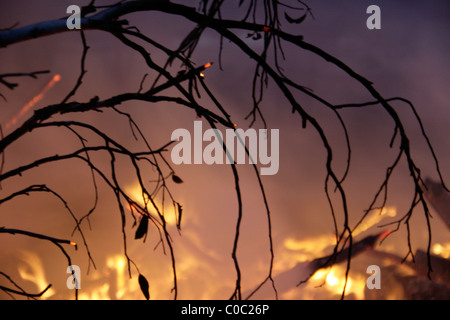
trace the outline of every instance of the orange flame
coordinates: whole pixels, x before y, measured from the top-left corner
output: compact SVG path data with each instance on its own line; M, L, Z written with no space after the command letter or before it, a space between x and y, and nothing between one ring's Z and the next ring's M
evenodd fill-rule
M203 66L205 69L210 67L213 65L211 64L213 63L209 62L207 63Z
M26 251L22 251L22 258L26 265L18 265L18 271L22 279L27 280L31 282L36 286L39 291L43 290L48 284L45 273L43 264L39 256L34 253ZM56 293L55 292L52 287L41 296L41 299L47 299Z
M127 270L127 262L124 256L120 254L107 256L106 263L106 268L101 272L94 272L91 276L91 282L85 282L85 288L80 292L79 297L80 300L89 300L134 299L142 299L142 294L139 288L138 282L129 278Z
M345 284L345 274L346 270L345 266L336 265L331 268L327 270L323 269L318 270L313 276L312 279L316 287L318 283L324 284L327 291L336 296L341 296L343 288ZM364 299L364 293L366 282L364 276L359 274L355 274L348 277L346 288L346 295L353 295L357 299Z
M55 84L61 80L61 75L57 74L53 76L53 77L41 91L40 93L33 97L33 99L28 102L20 111L17 115L6 124L5 129L7 129L16 124L21 117L22 117L31 109L41 100L42 100L44 96Z
M443 244L438 243L434 244L432 248L432 253L436 255L438 255L446 259L450 258L450 242L446 243L441 243Z
M133 200L143 207L144 207L149 203L149 199L147 195L142 195L142 190L139 184L134 184L126 187L126 191L130 194ZM167 205L167 203L164 207L164 214L165 222L170 225L175 225L176 223L177 215L175 207L172 205ZM153 199L160 210L163 208L163 202L158 199ZM150 209L151 212L155 210Z

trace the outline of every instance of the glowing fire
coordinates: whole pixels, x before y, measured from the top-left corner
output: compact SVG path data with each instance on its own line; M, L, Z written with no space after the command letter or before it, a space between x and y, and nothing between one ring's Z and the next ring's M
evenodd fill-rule
M31 109L41 100L42 100L45 95L55 84L61 80L61 76L58 74L56 74L39 93L35 96L20 110L18 114L5 125L5 129L7 129L16 124L21 117L22 117Z
M320 257L330 254L332 248L336 242L336 237L330 233L313 237L298 239L291 237L285 239L282 247L278 252L278 257L275 264L275 271L279 273L294 267L299 263L306 263ZM311 278L308 284L303 286L300 296L303 299L311 299L317 296L317 287L324 288L332 297L339 297L342 293L345 281L346 264L335 265L330 268L317 270ZM368 214L360 225L354 230L353 235L355 237L379 223L382 219L386 218L395 217L397 212L395 207L387 207L380 210L374 210ZM349 275L346 288L346 296L350 296L357 299L364 299L364 292L366 284L366 275L351 272ZM290 299L299 298L299 293L292 289L284 295L283 298ZM436 246L436 250L443 250L443 247Z
M140 291L138 283L136 279L130 279L128 274L126 258L122 255L118 254L107 257L106 262L106 268L101 271L97 271L90 275L88 281L84 281L85 287L79 292L79 300L101 300L124 299L142 299L142 294Z
M84 289L79 295L79 300L110 300L109 292L110 290L110 285L107 283L105 283L100 286L96 288L92 289L88 292L87 293Z
M321 269L316 272L311 279L314 283L321 282L325 288L328 291L332 294L336 296L340 296L342 294L345 283L345 274L346 270L344 266L334 266L329 269ZM356 274L358 275L349 275L346 288L346 296L352 295L357 299L364 299L364 292L366 284L366 279L364 276Z
M107 266L110 270L114 270L116 274L116 281L115 285L117 288L114 298L119 299L123 299L127 293L132 292L137 292L138 288L136 282L129 279L126 268L127 268L125 258L121 255L115 255L107 259Z
M101 271L95 271L87 276L81 275L83 287L79 291L79 300L100 300L123 299L142 299L142 295L137 280L129 278L126 259L123 255L119 254L107 257L106 262L106 267ZM22 279L32 282L37 289L26 290L31 293L38 293L45 289L49 284L44 269L43 263L37 254L25 250L22 254L22 259L26 265L18 265L18 271ZM55 295L55 290L50 287L39 299L48 299ZM72 299L74 293L68 291L67 298Z
M323 235L312 238L301 239L297 239L290 237L284 240L284 249L288 249L283 251L282 256L278 263L277 269L281 270L293 267L296 263L311 260L315 258L319 255L323 255L325 253L325 249L328 248L334 244L336 240L334 236L330 234L326 234L328 235Z
M47 287L49 283L46 279L46 277L43 265L41 259L34 253L26 251L23 251L22 254L23 261L27 264L18 266L18 271L22 279L30 281L34 283L39 293ZM55 294L54 288L50 288L39 298L43 299L47 299Z
M153 210L152 209L152 205L148 201L148 196L142 194L142 190L139 184L135 184L126 188L126 192L131 196L133 200L141 206L144 207L147 201L149 207L149 211ZM177 214L176 210L170 201L166 201L164 208L164 216L165 220L168 225L176 225ZM161 212L163 207L161 201L154 199L155 203L158 207Z
M372 227L378 223L383 219L389 217L395 217L397 213L397 211L395 207L385 207L380 210L374 210L367 215L363 221L356 229L353 233L353 237L367 230Z
M292 266L299 262L315 259L319 256L326 254L326 250L336 243L336 237L331 234L325 234L313 238L297 239L290 237L284 240L284 247L287 251L281 260L286 261ZM381 221L385 217L396 217L396 207L387 207L380 210L375 210L368 214L364 221L353 231L353 238L372 227Z
M197 297L197 299L213 299L224 288L233 287L232 278L224 280L219 266L217 270L209 263L221 261L220 254L208 248L197 234L188 232L183 234L183 241L179 246L177 267L179 283L187 297ZM82 275L82 287L77 296L81 300L140 299L144 298L139 286L136 270L131 266L132 278L130 278L127 261L123 253L106 255L101 268ZM289 288L280 295L280 299L335 299L341 296L345 283L346 263L336 265L316 271L305 285L299 287L295 285L302 279L296 278L289 279ZM307 265L309 261L330 254L330 250L335 244L335 235L328 234L304 239L298 239L291 237L286 238L277 250L274 268L274 276L290 270L300 263ZM172 279L170 267L166 269L156 268L147 260L146 249L136 242L128 247L128 252L139 267L140 271L147 277L150 283L151 299L163 299L170 298L170 286ZM30 268L20 267L19 272L23 279L32 281L40 291L48 285L42 264L37 256L27 253L24 260ZM363 273L358 273L352 269L349 275L346 288L346 297L353 299L364 299L367 275ZM354 233L361 233L378 223L385 217L395 217L395 208L387 208L383 210L374 211L367 216L367 222L359 226ZM136 202L144 205L147 199L143 198L140 186L136 184L126 189ZM450 253L450 244L434 244L433 253L444 255ZM170 225L175 227L176 221L176 213L171 210L165 210L165 214ZM42 298L46 299L56 294L51 288ZM207 279L216 281L199 281L197 278L200 273ZM73 291L67 291L66 298L73 299ZM172 207L168 205L166 209Z

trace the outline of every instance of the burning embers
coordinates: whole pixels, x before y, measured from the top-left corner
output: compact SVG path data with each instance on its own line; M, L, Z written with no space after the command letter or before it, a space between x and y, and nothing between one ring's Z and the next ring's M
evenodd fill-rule
M380 232L372 236L359 237L367 230L377 225L384 218L396 216L396 208L389 207L382 210L372 212L367 218L367 224L356 229L351 268L346 284L346 258L337 257L335 263L319 268L319 262L330 255L336 238L332 234L300 239L287 237L275 251L274 279L280 299L339 299L346 285L346 299L393 299L443 297L449 290L444 288L448 282L448 260L432 255L433 271L433 281L426 279L426 253L418 251L415 263L409 262L401 263L402 258L393 253L392 241L379 246L380 237L386 236L387 232ZM218 281L207 283L202 280L207 269L223 275L223 260L219 260L221 266L212 265L214 259L205 260L205 248L187 232L183 234L184 240L192 244L182 246L178 252L180 285L183 289L184 298L218 299L223 297L217 288L232 288L233 274L226 277L220 277ZM79 299L143 299L135 273L129 278L126 259L121 252L108 254L98 270L94 270L88 274L82 269L83 288L79 290ZM58 290L58 279L51 279L47 267L37 255L27 253L22 256L27 265L19 266L19 273L24 280L28 280L35 284L37 291L42 290L50 283L55 284L41 298L46 299L73 299L73 292L66 289ZM145 255L140 254L137 262L140 266L141 272L149 275L152 297L156 299L164 299L168 291L167 285L170 281L170 272L164 273L147 261L141 260ZM367 279L371 276L367 272L367 267L373 264L380 266L381 290L370 290L367 286ZM268 285L251 298L273 299L273 292ZM435 244L432 249L433 253L445 255L450 244ZM248 283L258 284L260 280L255 272L247 278ZM60 282L64 283L67 276L62 268ZM137 249L130 245L129 249L141 254L143 249ZM298 286L299 281L309 278L308 282ZM215 252L218 258L221 253ZM359 250L360 255L354 255ZM261 262L255 261L255 266Z
M42 90L35 96L24 106L22 108L16 116L8 121L5 126L5 129L8 129L13 126L16 125L19 120L30 110L40 101L43 99L46 94L55 84L61 80L61 76L59 74L55 74L52 78Z

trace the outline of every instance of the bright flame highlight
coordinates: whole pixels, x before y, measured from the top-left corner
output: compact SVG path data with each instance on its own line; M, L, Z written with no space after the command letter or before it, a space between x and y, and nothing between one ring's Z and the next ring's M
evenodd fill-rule
M146 195L143 196L141 188L139 184L135 184L124 189L130 195L132 199L142 207L146 207L145 206L146 201L150 212L156 214L156 211ZM175 209L170 200L166 200L164 207L164 217L167 224L172 225L176 225L177 214ZM157 200L158 199L153 199L161 212L163 208L161 201Z
M317 284L324 287L332 296L336 297L341 295L345 284L345 278L346 266L335 265L328 269L319 269L310 279L314 282L312 290L317 289ZM357 274L353 274L348 277L346 289L346 297L351 296L356 299L364 299L365 295L364 294L366 283L366 279L363 275Z
M93 289L89 292L86 292L84 289L83 292L79 293L79 300L110 300L109 294L110 288L109 284L105 283L97 288Z
M298 239L293 237L286 238L275 262L274 269L275 273L280 273L293 268L299 263L307 263L319 257L325 256L329 254L331 249L336 243L336 237L332 234L317 235L319 236ZM311 284L305 284L301 292L297 292L293 290L286 292L282 297L286 299L311 299L338 298L342 293L345 283L346 264L340 265L335 265L330 268L318 270L311 278ZM380 223L384 219L395 217L397 213L396 207L386 207L382 209L373 210L367 214L363 221L353 232L354 237L363 233ZM346 297L360 299L364 299L364 292L367 278L366 274L354 273L349 275L346 288ZM434 248L435 252L444 252L443 246L436 244ZM317 287L324 287L326 295L322 292L318 292ZM450 255L450 243L448 250ZM386 235L391 231L386 231Z
M292 237L285 239L284 243L284 247L288 250L283 260L290 261L291 267L296 263L314 259L318 257L326 254L326 249L328 249L336 243L336 237L331 234L326 234L310 238L296 239ZM383 219L387 217L395 217L397 213L396 207L386 207L381 210L374 210L367 215L364 220L353 232L353 237L357 236L380 222Z
M126 262L124 257L119 255L114 255L116 256L110 257L107 260L107 264L108 268L112 269L116 269L115 270L117 274L116 281L117 289L116 294L116 298L119 299L123 298L126 291L125 281L126 281L125 277L126 267Z
M22 252L23 259L27 266L19 265L18 267L18 271L22 279L30 281L35 284L39 293L47 287L49 283L46 279L44 268L41 260L37 254L26 251ZM54 288L49 288L40 298L45 300L55 294Z
M45 95L55 84L61 80L61 75L57 74L53 76L53 77L41 91L20 110L18 114L5 125L5 129L7 129L17 124L18 120L21 118L31 109L41 100L42 100Z
M142 295L136 278L134 277L130 279L128 272L126 258L121 254L108 256L106 260L106 268L101 272L95 272L91 276L90 280L84 282L84 288L80 290L79 297L80 300L89 300L134 299L142 299Z

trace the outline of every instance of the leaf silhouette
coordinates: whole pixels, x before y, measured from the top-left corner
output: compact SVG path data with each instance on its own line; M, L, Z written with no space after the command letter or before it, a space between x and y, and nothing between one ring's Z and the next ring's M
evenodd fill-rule
M304 14L304 15L297 19L295 19L291 17L285 12L285 17L288 22L291 23L299 24L303 22L305 19L307 15L307 13Z
M173 174L172 176L172 180L176 183L179 184L183 183L183 180L179 177L177 175Z
M144 295L147 301L148 300L150 299L149 287L149 284L146 278L141 274L139 274L139 278L138 279L141 290Z
M148 218L147 216L143 216L136 231L135 238L135 239L139 239L146 235L148 230Z

